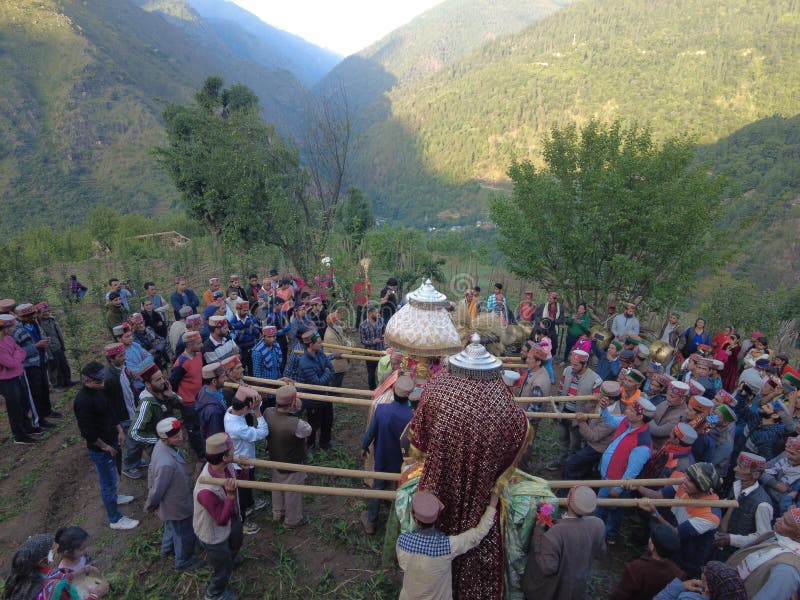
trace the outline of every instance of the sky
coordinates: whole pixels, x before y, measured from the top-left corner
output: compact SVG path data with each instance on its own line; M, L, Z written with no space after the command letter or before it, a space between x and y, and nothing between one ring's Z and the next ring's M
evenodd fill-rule
M316 45L326 48L344 56L352 54L364 48L443 0L232 0L238 5L256 15L263 21L275 27L297 35Z

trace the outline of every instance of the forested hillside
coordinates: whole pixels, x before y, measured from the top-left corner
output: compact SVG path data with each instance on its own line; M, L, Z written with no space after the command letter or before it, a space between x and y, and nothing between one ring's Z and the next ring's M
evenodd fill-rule
M698 159L713 166L716 171L727 176L726 207L721 228L721 238L732 239L736 250L730 268L754 283L760 289L771 289L782 286L790 288L800 282L800 141L800 115L789 118L773 116L748 125L723 140L700 149Z
M3 74L3 93L0 97L0 200L10 213L0 226L5 232L32 220L51 224L82 221L89 207L102 204L124 212L161 213L177 201L177 193L152 156L152 148L163 141L161 114L164 100L185 101L209 73L248 83L260 97L263 115L285 133L293 131L305 102L304 88L289 72L242 61L228 60L200 46L161 16L144 11L125 0L10 0L0 3L0 70Z
M703 143L715 142L756 120L778 114L787 118L800 112L800 3L796 0L747 0L655 2L651 0L585 0L569 6L521 32L484 45L433 77L389 92L387 102L391 116L368 132L356 174L375 201L377 215L426 222L436 221L432 214L473 219L483 208L460 184L477 180L501 181L512 158L539 158L541 137L555 124L583 123L593 116L607 121L615 118L649 124L659 140L671 135L688 135Z
M361 130L375 123L386 120L391 115L384 94L396 86L404 86L432 76L460 59L471 50L487 42L520 30L569 4L575 0L445 0L365 49L343 60L314 89L319 95L340 87L346 91L350 104L360 114L356 126Z

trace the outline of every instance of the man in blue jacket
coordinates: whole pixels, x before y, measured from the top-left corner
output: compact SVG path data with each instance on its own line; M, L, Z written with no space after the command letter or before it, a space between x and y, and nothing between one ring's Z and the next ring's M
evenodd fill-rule
M322 340L318 332L312 328L302 334L301 338L302 344L305 350L299 361L297 379L298 383L304 383L325 386L331 386L335 373L332 361L322 352ZM308 447L313 448L316 444L317 431L321 432L319 438L320 447L324 449L331 449L331 434L333 422L333 408L330 402L303 400L304 407L307 411L312 432L308 439Z
M401 443L401 435L413 417L413 413L409 405L408 395L415 389L415 382L409 377L404 375L398 378L394 385L394 402L381 404L377 407L363 439L361 447L361 455L365 460L369 452L369 447L374 444L374 471L399 473L403 462ZM361 514L361 522L369 535L375 534L380 504L379 499L370 499L367 503L367 511ZM388 481L373 478L372 488L378 490L386 489Z

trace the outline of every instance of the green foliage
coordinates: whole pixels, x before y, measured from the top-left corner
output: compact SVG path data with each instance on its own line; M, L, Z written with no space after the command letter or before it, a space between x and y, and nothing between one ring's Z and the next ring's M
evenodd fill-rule
M287 70L271 70L226 54L212 52L159 15L146 12L125 0L92 1L72 0L17 0L0 3L0 35L3 51L0 55L0 70L3 74L4 96L0 104L0 199L11 215L0 224L0 232L12 232L16 226L34 221L54 225L84 223L88 207L103 205L120 212L165 216L178 201L178 193L151 153L151 147L165 142L161 121L162 101L184 102L209 73L220 72L252 86L261 99L265 114L280 125L282 132L295 132L307 93ZM198 28L206 28L201 19Z
M735 270L738 278L746 278L761 288L777 288L798 282L797 275L800 270L800 256L794 243L800 222L800 115L789 118L773 116L748 125L717 143L701 147L698 153L699 159L714 166L715 171L725 175L727 186L725 193L728 198L718 238L736 240L736 252L731 261L731 270Z
M430 278L435 282L440 282L444 280L442 268L445 263L444 259L434 257L428 249L420 232L405 228L396 229L385 225L380 229L372 231L367 234L367 247L376 267L390 273L398 279L400 291L409 291L418 281Z
M197 103L188 105L169 104L163 113L170 145L157 148L157 154L180 192L183 203L190 215L206 226L213 237L233 247L263 239L272 239L278 230L291 228L291 219L277 221L274 216L291 212L294 198L303 191L303 176L297 152L277 134L273 128L262 121L257 113L257 98L246 86L236 85L224 90L222 78L209 76L196 96Z
M748 332L756 329L762 331L772 340L778 334L781 322L797 318L797 309L800 298L800 284L795 285L793 289L788 290L784 287L773 289L758 288L751 280L737 280L727 275L718 275L709 280L710 290L708 297L702 304L702 315L707 319L711 328L717 330L730 323L738 332Z
M337 217L342 225L345 232L351 239L354 245L358 246L363 239L366 232L374 227L374 219L369 202L361 190L351 187L342 205L337 212Z
M747 0L656 2L641 0L591 0L572 4L524 30L486 43L431 77L409 86L397 86L388 93L386 117L365 134L364 149L355 166L356 181L375 202L376 216L401 218L403 223L427 222L423 218L446 210L468 215L477 197L453 192L452 187L477 180L500 181L511 161L530 160L541 166L542 141L553 125L584 124L592 117L609 123L617 118L651 125L656 141L688 133L709 144L756 120L777 114L789 117L800 113L800 96L792 92L800 87L797 4L794 0ZM413 210L394 212L399 179L404 185L402 201Z
M567 305L575 306L580 298L595 306L604 306L609 296L644 303L657 309L688 293L698 257L709 247L708 233L719 215L720 180L709 177L705 170L692 166L693 148L686 140L672 139L659 146L653 140L649 130L635 126L623 127L619 121L607 127L593 120L579 131L573 126L554 128L544 143L545 168L538 171L531 162L515 162L509 171L514 187L512 198L496 197L492 203L492 216L500 237L498 244L514 274L536 281L544 288L563 292Z

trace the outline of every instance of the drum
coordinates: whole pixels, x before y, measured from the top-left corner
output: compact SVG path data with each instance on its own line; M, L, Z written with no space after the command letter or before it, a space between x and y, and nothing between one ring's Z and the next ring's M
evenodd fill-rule
M672 360L675 350L672 346L661 340L654 341L648 346L650 353L650 361L659 363L664 366L665 366Z

